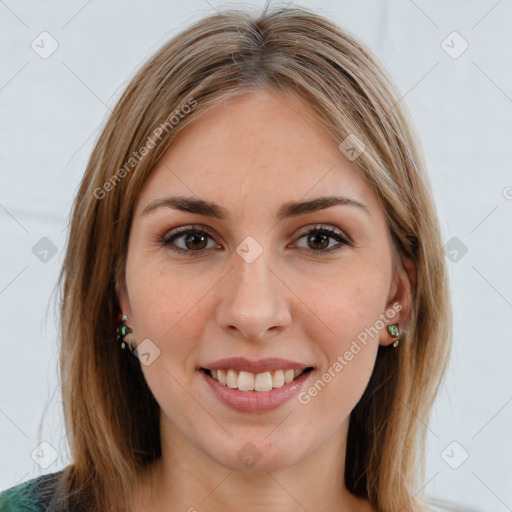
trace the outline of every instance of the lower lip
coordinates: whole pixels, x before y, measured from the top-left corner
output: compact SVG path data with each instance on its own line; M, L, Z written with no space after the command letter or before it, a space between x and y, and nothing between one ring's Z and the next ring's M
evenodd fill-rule
M280 387L267 391L243 391L236 389L230 388L221 384L203 371L199 370L205 380L213 392L220 401L226 405L240 412L262 412L276 409L297 395L313 371L309 371L302 374L291 382Z

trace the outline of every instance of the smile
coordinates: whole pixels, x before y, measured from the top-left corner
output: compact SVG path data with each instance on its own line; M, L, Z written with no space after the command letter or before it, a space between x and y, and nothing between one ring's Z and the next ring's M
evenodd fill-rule
M233 389L237 389L241 391L247 391L263 392L278 388L290 383L304 373L311 371L313 367L308 367L304 369L280 369L258 373L254 373L247 371L239 371L232 369L220 369L216 370L202 369L209 376L223 386Z
M249 372L245 370L237 371L230 369L219 369L211 370L202 367L198 373L208 390L221 404L239 412L248 413L264 413L279 408L298 394L304 387L313 374L314 367L308 367L300 370L290 369L285 370L281 369L256 373Z

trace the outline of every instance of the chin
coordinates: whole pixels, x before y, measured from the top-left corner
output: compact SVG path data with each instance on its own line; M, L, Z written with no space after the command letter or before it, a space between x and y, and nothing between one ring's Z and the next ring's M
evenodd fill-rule
M290 443L288 438L288 443L284 444L279 439L270 439L269 437L245 436L237 439L230 439L224 448L220 450L216 450L210 455L215 462L230 470L240 472L257 474L272 471L278 471L290 467L299 462L302 457L305 456L303 443L297 441ZM296 448L301 447L300 453Z

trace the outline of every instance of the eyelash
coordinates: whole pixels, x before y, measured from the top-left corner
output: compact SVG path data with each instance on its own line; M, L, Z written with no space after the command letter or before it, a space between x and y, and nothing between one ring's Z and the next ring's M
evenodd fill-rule
M203 229L195 227L188 226L183 228L179 228L173 232L167 234L159 239L159 243L170 248L174 252L191 257L197 257L202 255L208 249L192 250L186 250L176 246L173 242L184 235L193 234L205 235L212 238L210 234ZM349 246L354 245L339 230L329 226L315 226L300 234L297 241L311 234L318 234L325 235L338 241L340 243L332 248L321 250L298 248L302 252L316 253L321 256L328 253L342 249L344 245Z

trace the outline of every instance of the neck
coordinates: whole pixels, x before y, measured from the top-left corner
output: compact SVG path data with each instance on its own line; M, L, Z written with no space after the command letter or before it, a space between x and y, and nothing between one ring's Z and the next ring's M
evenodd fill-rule
M347 490L344 483L344 470L348 420L322 444L296 462L281 469L237 471L224 466L193 444L162 414L161 425L162 457L152 464L143 478L140 491L136 493L137 510L164 512L178 510L193 512L215 512L223 510L242 510L246 512L296 512L304 510L358 512L369 512L373 510L367 501L356 497Z

